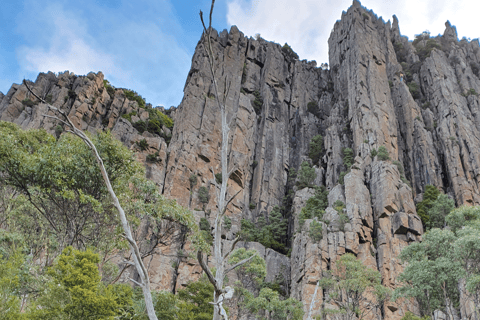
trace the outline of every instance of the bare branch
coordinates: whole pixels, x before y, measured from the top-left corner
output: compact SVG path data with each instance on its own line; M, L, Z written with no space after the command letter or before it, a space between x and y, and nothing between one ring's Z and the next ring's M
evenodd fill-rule
M231 249L225 254L223 258L226 259L227 259L227 258L235 248L236 244L240 241L241 237L239 236L237 236L232 244Z
M229 203L244 189L239 189L236 193L229 198L226 203L224 209L222 213L222 215L224 214L227 208Z
M248 258L242 260L229 268L225 271L225 275L236 268L246 263L255 257L258 254L254 254Z
M134 280L135 279L129 278L129 280L141 287L143 286L143 285Z
M221 294L222 292L222 288L218 288L217 283L211 271L205 262L203 258L203 253L200 249L197 253L197 260L199 261L200 265L207 276L209 280L214 286L217 293L217 294Z

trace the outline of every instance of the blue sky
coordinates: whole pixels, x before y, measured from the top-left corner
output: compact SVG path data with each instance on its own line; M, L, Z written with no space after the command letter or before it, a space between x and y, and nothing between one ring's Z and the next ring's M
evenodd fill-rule
M140 0L134 1L86 0L82 1L52 0L37 1L31 0L3 2L0 15L0 91L6 94L12 83L19 83L25 78L34 80L39 72L70 70L80 75L93 71L102 71L113 86L134 89L153 105L178 106L183 96L183 89L195 47L201 35L202 28L198 15L200 8L208 14L211 0ZM222 30L234 24L249 37L259 32L263 38L283 44L287 41L302 59L315 60L319 63L328 61L327 40L334 23L351 4L351 0L328 1L324 0L216 0L213 27ZM416 34L428 29L434 35L442 33L447 19L456 26L460 37L477 38L480 34L471 1L426 0L421 2L417 0L363 0L362 4L387 20L395 13L399 19L402 34L412 37Z

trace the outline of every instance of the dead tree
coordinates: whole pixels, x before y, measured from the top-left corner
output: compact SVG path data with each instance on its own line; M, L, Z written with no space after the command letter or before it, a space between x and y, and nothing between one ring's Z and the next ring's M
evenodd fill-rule
M130 279L133 282L141 287L143 292L147 313L150 320L158 320L156 316L151 295L149 277L137 245L132 236L131 230L127 220L126 215L111 185L109 178L102 160L95 146L85 133L74 126L74 125L65 112L53 106L40 97L30 88L25 80L23 81L29 92L33 94L38 100L46 104L48 108L61 115L65 119L63 120L56 116L44 115L45 117L52 118L66 125L70 130L64 130L79 137L80 137L92 151L95 157L110 195L119 214L124 233L124 237L128 241L132 256L134 261L134 265L140 277L140 282Z
M220 96L218 90L218 86L215 74L214 59L210 34L212 30L211 24L214 5L215 0L212 1L209 18L209 26L207 30L203 18L203 12L200 10L200 18L204 29L203 36L209 65L213 80L213 86L218 106L220 110L222 126L221 161L221 172L222 178L220 190L217 194L218 206L218 210L215 217L213 232L213 264L216 270L214 276L204 259L203 252L199 250L197 256L199 263L214 287L214 309L213 320L229 319L223 307L224 300L229 299L233 296L234 289L230 287L223 287L223 282L227 273L246 263L256 255L253 255L231 266L227 266L227 261L228 257L233 250L240 239L239 236L234 240L230 249L222 255L222 245L221 232L222 222L228 205L240 191L227 198L227 183L230 176L236 169L234 166L228 171L228 140L230 129L226 119L226 99L230 85L226 85L223 94L223 101L221 102ZM217 191L218 187L215 177L213 178ZM213 167L212 174L214 175Z

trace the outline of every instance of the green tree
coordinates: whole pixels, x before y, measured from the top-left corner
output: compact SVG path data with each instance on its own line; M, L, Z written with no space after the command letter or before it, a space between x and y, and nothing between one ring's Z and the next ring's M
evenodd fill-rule
M448 315L452 314L451 305L459 302L458 280L464 276L465 272L460 261L454 257L454 250L452 250L456 237L452 231L448 230L442 230L434 228L424 234L422 243L416 242L403 249L399 257L403 261L408 263L404 270L398 279L403 285L395 290L395 297L411 297L416 298L419 303L422 315L432 316L435 309L442 309Z
M315 179L316 177L315 168L312 167L307 161L303 161L300 169L298 172L297 181L297 185L301 188L310 187Z
M324 186L316 188L314 196L310 197L307 201L305 207L303 207L300 213L299 218L299 224L302 225L306 219L318 218L318 219L322 220L325 210L328 205L328 192Z
M0 253L0 312L2 319L9 320L23 319L23 316L20 312L20 305L21 307L20 299L25 297L22 291L25 287L25 276L28 275L28 269L26 262L25 256L18 248L8 255Z
M425 187L425 191L423 196L423 200L417 204L416 209L417 207L417 213L421 219L423 224L424 228L429 224L430 218L428 212L428 211L433 205L433 203L437 198L440 194L440 192L435 186L431 185L426 185Z
M428 224L429 228L443 228L446 226L445 217L453 210L455 206L455 202L446 195L441 193L437 198L432 204L432 208L428 209L429 222Z
M131 289L129 294L120 297L116 295L112 286L105 287L100 280L101 279L97 265L99 261L98 255L89 250L83 251L76 250L71 247L66 247L55 264L48 272L52 279L43 295L38 298L31 309L30 315L31 319L111 319L118 314L119 305L116 301L129 302L131 299Z
M322 135L315 135L311 140L309 144L309 157L312 159L313 163L318 163L321 154L323 149L323 139Z
M389 153L385 146L381 146L378 148L377 155L378 159L382 161L386 161L391 159L390 158Z
M353 254L347 253L338 259L330 275L319 280L319 286L328 290L330 299L339 306L341 312L345 313L346 320L357 319L362 319L370 312L376 312L390 296L390 290L381 284L381 276L379 272L368 267L362 264ZM364 295L365 291L370 291L371 295ZM326 310L327 312L333 310Z

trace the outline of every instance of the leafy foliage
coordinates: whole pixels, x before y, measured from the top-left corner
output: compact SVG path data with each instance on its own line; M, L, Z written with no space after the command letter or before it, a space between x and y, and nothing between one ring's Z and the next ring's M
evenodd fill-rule
M312 184L316 177L315 168L312 167L307 161L303 161L300 170L298 171L297 180L297 186L301 189L303 188L312 186Z
M390 160L389 152L388 151L385 146L380 146L378 149L377 156L379 160L384 161Z
M322 224L319 222L315 220L314 220L310 223L309 234L310 238L314 240L315 242L319 242L323 237L323 231Z
M429 222L428 224L429 228L442 228L446 226L445 217L454 209L455 205L454 201L444 194L440 194L437 198L432 204L432 207L428 210Z
M204 204L208 203L209 199L209 192L206 186L201 186L198 191L198 198L200 202Z
M288 59L292 60L297 59L298 61L299 57L287 43L286 42L282 48L282 52Z
M309 144L309 157L312 159L313 163L318 163L319 159L320 161L320 156L322 152L323 146L323 137L320 135L315 135L311 140Z
M367 313L380 307L390 296L390 290L381 284L381 276L379 272L364 265L351 253L347 253L339 258L336 262L335 266L328 276L320 279L319 286L327 290L330 298L334 302L339 306L341 312L345 313L346 319L353 319L357 318L362 319ZM371 293L368 295L363 295L367 291ZM368 308L364 307L368 304Z
M428 212L429 210L433 205L433 203L437 198L440 194L440 192L435 186L431 185L426 185L425 187L425 191L423 196L423 200L421 201L416 205L417 213L421 219L425 229L430 223L430 217Z
M258 220L257 227L250 221L242 218L241 227L241 232L245 241L253 241L262 243L266 247L282 252L284 252L285 246L285 241L287 229L287 220L282 216L281 209L276 205L271 211L269 215L269 224L262 215Z
M310 197L307 201L305 207L303 207L300 213L299 218L299 224L303 226L305 219L310 219L317 218L322 221L325 210L328 205L328 192L324 186L316 188L314 196Z
M46 290L35 303L31 310L31 319L86 319L90 318L101 319L112 319L118 313L119 302L128 303L131 299L132 292L130 287L124 287L121 297L118 294L120 290L114 291L112 286L105 287L101 282L98 268L96 265L99 261L99 257L91 251L87 250L83 252L76 250L71 247L67 247L60 256L58 261L48 273L53 278Z
M256 113L258 115L260 114L262 109L263 103L263 99L259 91L257 90L253 92L253 94L255 98L253 102L253 106Z

